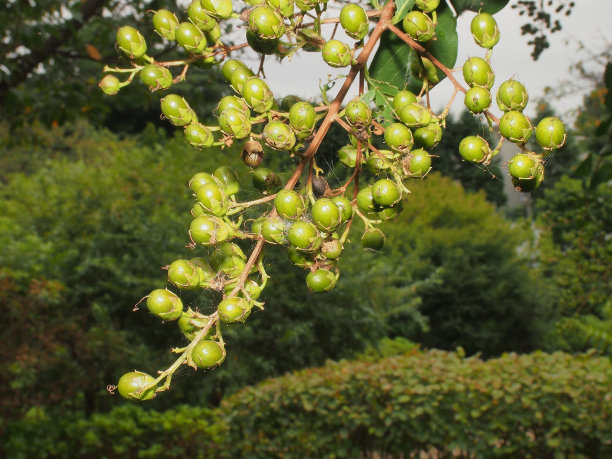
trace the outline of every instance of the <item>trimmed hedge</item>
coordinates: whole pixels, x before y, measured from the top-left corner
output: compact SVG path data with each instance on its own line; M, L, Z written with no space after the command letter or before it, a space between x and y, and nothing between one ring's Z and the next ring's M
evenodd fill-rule
M35 417L5 424L0 456L13 458L66 457L94 458L201 457L253 458L362 457L411 457L423 452L435 452L436 456L557 458L562 457L612 457L612 365L609 359L588 354L580 355L536 353L522 356L511 354L487 361L446 352L414 350L407 354L378 360L330 363L323 367L301 371L246 388L225 399L216 411L194 407L182 407L164 412L146 410L145 405L125 404L105 414L97 414L88 419Z
M477 457L563 457L581 455L592 458L612 453L612 366L608 359L589 355L573 356L565 353L520 355L512 354L486 361L441 351L430 351L382 359L376 363L366 361L331 363L321 368L305 370L244 389L223 402L222 408L228 427L225 452L231 457L356 457L377 454L405 457L434 450L440 455L462 455Z

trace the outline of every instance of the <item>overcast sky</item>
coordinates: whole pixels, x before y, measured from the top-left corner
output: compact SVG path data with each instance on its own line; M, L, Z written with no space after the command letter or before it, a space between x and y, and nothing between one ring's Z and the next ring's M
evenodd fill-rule
M542 95L545 87L560 84L569 77L569 66L586 57L585 52L579 52L579 41L597 52L604 49L606 41L612 42L612 27L610 23L612 16L612 0L578 0L571 16L562 19L563 30L550 36L551 47L545 51L535 63L530 56L531 48L527 43L528 37L520 35L520 26L526 22L526 18L518 16L517 11L508 6L495 16L501 28L501 39L493 53L492 66L496 74L495 91L500 83L513 76L525 85L532 100ZM273 58L269 58L265 65L266 75L270 85L277 97L293 93L306 98L319 94L319 79L325 80L328 74L344 74L347 70L335 70L325 64L318 53L309 53L301 52L289 63L278 64ZM484 56L483 49L475 45L469 33L469 22L475 13L468 12L459 17L459 54L456 66L460 67L469 56ZM434 108L444 106L452 93L451 84L446 81L432 92L432 104ZM562 100L553 100L553 106L560 113L566 112L580 104L582 96L579 92ZM533 114L535 104L530 104L526 111L529 116ZM459 109L463 102L458 97L454 105ZM329 36L333 26L328 26L323 35ZM254 56L249 63L256 70L256 60Z

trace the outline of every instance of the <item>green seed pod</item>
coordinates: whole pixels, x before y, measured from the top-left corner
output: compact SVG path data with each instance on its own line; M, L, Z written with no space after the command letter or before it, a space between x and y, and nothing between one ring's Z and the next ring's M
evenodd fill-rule
M321 292L328 291L334 288L337 282L337 276L332 272L328 270L324 269L318 269L313 272L309 272L306 278L307 286L311 292Z
M567 137L565 127L562 121L556 117L546 117L539 122L536 128L536 139L538 143L543 149L548 150L558 149L562 147Z
M283 244L287 243L287 239L285 234L286 228L285 222L281 219L277 217L272 218L268 218L262 223L261 230L262 237L267 241L271 243Z
M214 271L211 265L207 261L200 257L195 257L189 260L197 267L198 272L200 276L200 287L205 288L209 287L208 283L214 279L217 275L216 271Z
M415 145L421 148L427 149L431 149L435 147L440 141L442 137L442 129L439 124L434 122L423 127L417 128L414 132L413 136Z
M231 83L231 77L235 70L239 68L244 69L248 69L248 67L242 62L235 59L228 59L223 63L222 68L222 73L227 81Z
M225 109L231 108L236 109L242 112L248 117L250 117L250 109L246 103L243 99L233 95L229 95L223 97L215 109L215 113L218 114L222 113Z
M323 242L320 251L325 258L329 260L336 260L340 257L342 253L344 248L342 243L337 239L331 239L331 240Z
M264 140L269 147L281 151L287 151L292 149L296 141L295 135L289 126L278 120L269 122L264 128L263 133Z
M267 4L274 9L284 17L287 18L292 17L294 12L294 0L266 0Z
M196 266L188 260L176 260L169 265L168 270L168 281L179 288L187 290L199 287L200 283L200 277Z
M119 49L128 57L132 59L137 59L145 55L148 47L144 38L137 29L129 26L123 26L118 29L116 37Z
M344 196L339 195L331 199L338 207L340 211L341 223L344 223L351 219L353 215L352 205L350 200Z
M428 173L431 168L431 157L428 152L422 149L417 149L412 151L404 157L402 164L404 173L409 177L418 177L416 178L424 177Z
M501 117L499 124L499 130L501 135L512 142L519 144L523 144L527 142L532 135L533 129L528 117L518 111L508 111Z
M179 22L175 14L168 10L164 9L159 9L161 10L156 11L152 19L155 31L162 37L166 39L171 41L175 40L175 31L179 24Z
M270 169L259 167L253 171L252 180L254 187L259 190L265 193L271 193L275 192L280 188L282 184L280 178L272 171Z
M385 235L380 229L376 228L367 228L361 238L362 246L365 250L376 252L380 251L383 247L385 242Z
M401 190L396 183L388 179L381 179L374 183L372 190L373 202L382 207L390 207L401 201Z
M252 233L257 235L261 235L261 230L263 223L266 219L263 215L252 221L251 227L251 231Z
M386 150L379 150L378 153L374 153L370 155L366 162L366 168L373 174L378 174L389 169L390 165L397 156L392 151Z
M373 201L372 185L364 188L360 189L357 195L357 206L359 210L363 213L368 214L380 210L379 206Z
M411 72L414 77L418 80L423 81L427 80L430 87L438 83L440 79L437 68L435 66L430 60L424 57L420 57L419 59L413 59L411 66Z
M184 126L192 122L194 115L193 111L184 98L174 94L169 94L161 99L161 108L165 117L176 126Z
M208 43L212 45L218 42L222 35L222 31L220 26L217 22L211 30L204 32L205 37Z
M400 123L393 123L386 127L384 137L386 144L395 152L404 154L409 152L412 147L414 142L412 133L408 127Z
M217 22L214 18L207 14L203 8L200 0L193 0L188 7L187 12L190 21L203 32L207 32L212 30L217 24Z
M466 93L464 99L464 103L467 108L473 113L481 113L485 111L490 107L491 101L491 96L490 92L486 89L482 87L471 87Z
M250 29L246 31L246 38L249 45L254 51L261 54L268 55L274 54L278 51L279 47L280 40L276 38L272 39L264 39L258 36L258 35Z
M146 303L150 313L164 320L169 321L177 320L181 316L183 309L183 305L179 297L170 291L163 289L155 289L148 295Z
M156 65L146 65L140 72L139 76L142 82L152 91L169 88L172 84L172 76L169 70L164 67Z
M411 11L403 18L403 28L407 35L408 35L415 40L421 42L426 42L432 39L435 34L435 26L432 20L427 15L420 11Z
M479 86L490 90L495 80L495 75L487 61L479 57L471 57L466 60L463 67L463 75L466 82L469 86Z
M305 138L311 135L316 124L316 113L313 106L307 102L298 102L291 105L289 112L289 121L291 126L295 132L297 137L301 139Z
M214 171L213 175L225 188L226 193L231 196L237 194L240 189L239 179L236 171L228 166L221 166Z
M356 164L357 150L353 145L345 145L338 151L338 155L339 161L345 165L350 168L354 168ZM364 159L362 154L362 164Z
M511 159L508 165L508 169L511 176L520 179L530 179L537 176L538 171L538 167L541 163L541 158L533 154L529 153L525 154L519 153Z
M220 128L222 132L229 136L241 139L248 137L251 132L251 124L249 119L246 114L236 109L228 108L221 113L218 118Z
M372 121L372 110L363 102L359 100L353 100L348 103L345 109L345 116L348 122L353 126L366 127L370 125Z
M315 226L311 223L304 221L295 221L289 228L287 232L287 239L291 245L299 249L308 251L317 250L321 245L321 238Z
M245 67L239 67L231 74L231 84L235 89L237 91L241 93L244 85L248 79L254 76L253 72L249 69Z
M194 174L190 180L188 185L195 193L199 187L205 184L210 183L217 183L216 179L210 174L203 172L199 172Z
M296 219L305 211L305 205L303 197L294 190L284 189L278 192L274 200L275 209L280 216L289 219Z
M264 6L258 6L251 11L248 18L248 22L250 29L262 39L278 39L284 35L285 31L285 27L281 15L271 8Z
M145 373L136 371L122 375L117 385L117 390L121 396L127 399L142 401L149 400L155 397L157 385L154 386L155 378ZM143 389L152 384L153 384L151 387L145 390Z
M362 7L356 4L346 4L342 9L339 16L340 23L347 35L356 40L362 40L367 35L369 28L369 21L365 11Z
M484 48L491 48L500 40L500 32L494 17L487 13L480 13L475 16L471 22L470 29L475 42L480 46Z
M502 83L498 89L496 98L499 108L503 111L522 111L527 105L529 98L528 94L524 86L516 80L507 80Z
M184 132L186 141L192 146L197 149L208 148L213 144L214 140L213 134L209 128L198 123L191 123L185 127L185 131Z
M231 0L201 0L201 5L205 12L218 20L227 19L230 17L233 12L233 6Z
M481 163L489 161L491 156L491 151L488 142L480 136L466 136L460 143L459 148L459 152L463 159L470 162Z
M191 358L198 368L205 369L209 369L220 365L224 360L226 355L224 347L218 342L211 340L202 340L196 344L191 353Z
M211 255L210 260L211 265L214 270L219 271L231 278L239 277L245 267L246 261L246 257L241 249L236 244L225 242L218 245Z
M512 182L516 190L522 192L529 192L533 191L538 188L544 179L544 166L541 162L537 162L534 174L532 171L532 177L526 178L521 178L512 176Z
M329 65L336 68L346 67L350 65L352 60L352 55L350 47L346 44L338 40L328 40L322 48L322 56L324 61Z
M217 217L209 215L202 215L197 217L191 222L189 232L192 239L195 243L207 246L208 245L213 245L227 240L230 235L230 229L226 222Z
M220 217L224 216L227 212L229 204L229 200L226 191L221 187L215 183L208 183L199 187L196 192L196 196L198 200L207 213Z
M203 33L200 29L190 22L184 22L179 24L178 28L176 30L176 39L179 45L180 45L188 52L196 54L201 53L207 45L207 40Z
M99 86L104 93L108 95L113 95L117 94L120 89L121 82L117 77L113 75L107 74L102 79L99 84Z
M416 0L415 5L421 10L425 12L431 12L438 8L440 1L441 0Z
M393 107L396 113L399 113L401 109L405 106L409 104L417 104L417 96L410 91L406 90L402 90L397 92L393 99Z
M201 329L207 326L208 320L197 317L193 311L190 308L188 311L183 313L181 317L178 321L178 325L180 330L189 341L193 340ZM211 329L205 334L205 338L211 336Z
M294 247L288 247L287 251L290 261L295 265L301 268L307 269L313 266L315 262L313 258L312 252L305 252L298 249Z
M252 306L246 299L238 297L231 297L223 300L219 303L218 308L219 316L222 321L229 324L243 322L250 314Z
M321 198L316 200L311 209L312 217L315 224L320 230L330 233L337 229L342 222L341 215L341 211L337 204L332 199L326 198Z
M406 126L411 127L422 127L428 125L432 120L432 115L430 110L423 106L419 104L415 103L404 105L399 112L399 118Z
M400 214L403 209L402 200L393 206L384 208L377 213L380 220L387 221L392 221L396 219Z
M244 99L249 106L257 113L264 113L270 110L274 102L274 98L272 92L267 84L261 79L261 78L253 76L246 80L241 90Z

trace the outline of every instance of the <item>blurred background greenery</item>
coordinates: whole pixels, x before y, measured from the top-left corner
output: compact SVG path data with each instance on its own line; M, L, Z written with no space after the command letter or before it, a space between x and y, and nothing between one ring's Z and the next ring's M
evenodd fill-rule
M287 372L347 359L374 362L400 354L433 365L455 365L455 355L492 360L509 352L562 351L573 354L589 351L589 357L551 357L550 363L575 374L578 387L586 358L604 388L611 383L609 358L612 354L612 66L575 76L592 87L571 126L567 145L548 159L544 185L521 206L507 206L499 162L488 171L462 163L456 147L464 136L483 128L468 112L449 119L429 177L412 183L399 220L383 227L388 239L382 254L361 251L357 227L341 262L342 275L336 290L313 296L306 290L303 271L290 265L283 250L272 246L265 257L271 280L264 294L265 311L254 313L246 324L227 331L228 359L221 368L202 376L184 368L173 381L173 389L143 406L130 406L104 389L133 367L152 373L173 361L169 348L184 341L173 323L161 325L143 310L132 312L133 305L152 289L165 286L163 267L175 259L195 256L186 248L191 202L187 181L197 171L210 171L223 161L238 169L245 197L253 194L247 169L239 159L240 144L228 150L194 150L159 117L158 96L135 83L112 99L103 95L97 86L103 64L119 61L112 45L118 22L136 24L148 35L143 13L175 2L100 0L47 2L8 2L0 8L0 21L7 29L0 50L7 58L0 68L0 299L0 429L5 457L96 457L223 456L227 433L243 401L227 397L240 390L255 412L270 401L248 398L244 388ZM217 69L194 73L179 89L199 114L209 113L227 89ZM604 426L562 450L601 455L612 440L609 415L612 411L609 395L600 401ZM330 182L346 173L336 161L335 151L343 143L342 134L334 131L320 154ZM255 454L252 436L242 455L268 457L283 455L277 449ZM201 309L211 308L214 301L203 294L188 298ZM293 159L269 158L271 168L286 169ZM414 446L415 450L445 443L445 436ZM71 12L63 21L52 20L61 9ZM539 117L550 116L550 108L542 102ZM285 405L278 416L289 416L294 409ZM153 55L160 58L169 51L160 47ZM382 451L378 443L361 451ZM375 375L389 368L367 368ZM338 448L337 456L353 454ZM178 449L167 449L171 438ZM541 365L539 353L531 365ZM541 435L550 441L550 429Z

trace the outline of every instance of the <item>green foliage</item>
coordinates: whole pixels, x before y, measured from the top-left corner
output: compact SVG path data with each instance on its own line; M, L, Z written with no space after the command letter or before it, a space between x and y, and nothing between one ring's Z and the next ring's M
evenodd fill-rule
M396 222L381 226L387 237L385 255L346 251L343 281L338 284L361 294L356 295L357 301L371 302L371 307L386 319L388 336L404 336L430 347L451 349L461 345L470 353L481 351L491 355L510 350L528 351L536 347L543 322L548 314L548 296L525 254L520 250L529 244L530 236L527 231L511 224L495 212L495 208L485 200L483 194L466 193L460 185L435 173L425 179L411 183L412 192L403 201L404 210Z
M441 351L420 352L409 346L399 345L410 351L403 355L356 361L331 362L320 368L307 369L249 387L224 400L216 410L182 406L162 412L148 411L141 405L127 405L87 418L69 415L54 421L35 409L23 420L6 423L0 453L10 458L43 457L228 457L405 457L419 453L469 457L607 457L610 453L612 402L608 397L612 366L609 360L588 354L571 356L563 353L521 355L510 354L488 361Z

